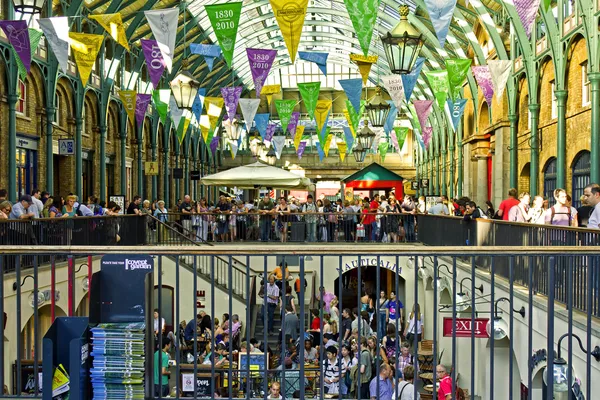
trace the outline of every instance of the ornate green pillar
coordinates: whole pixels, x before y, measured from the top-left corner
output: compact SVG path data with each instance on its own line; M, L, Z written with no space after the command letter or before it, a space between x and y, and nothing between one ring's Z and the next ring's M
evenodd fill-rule
M510 147L509 151L510 159L510 165L509 180L511 188L518 188L518 115L514 114L510 114L508 117L510 124Z
M13 203L17 201L17 188L16 183L17 179L16 168L16 107L19 97L17 90L18 74L14 52L11 52L10 57L8 60L8 92L7 96L8 110L8 192L8 199Z
M128 124L127 115L122 106L119 115L119 121L121 129L119 134L120 144L120 167L119 171L120 177L120 194L124 196L127 190L126 157L126 153L127 133ZM131 201L133 199L127 199Z
M80 113L76 113L75 120L75 188L75 193L78 197L79 201L87 201L87 199L83 199L83 188L82 151L82 140L83 118L83 113L79 112ZM83 101L81 105L83 106Z
M180 168L180 147L178 143L175 143L174 148L175 163L174 168ZM175 205L180 195L180 183L181 179L174 179L175 187L175 199L174 197Z
M414 149L413 152L413 163L415 167L415 180L417 183L419 182L420 168L421 167L419 158L419 154L418 150ZM416 192L417 196L419 195L420 191L419 187L417 186Z
M163 134L163 198L165 202L166 208L170 207L169 188L170 183L169 176L169 166L170 158L169 151L170 149L171 119L167 118L164 125Z
M157 147L158 125L158 115L156 111L155 111L152 117L151 142L151 159L153 162L157 161ZM158 198L157 188L158 182L157 175L152 175L151 178L152 183L151 192L151 201Z
M450 199L454 198L454 190L455 168L455 152L454 154L455 146L454 144L455 140L455 131L448 131L449 165L449 181L448 190L447 194Z
M591 87L591 142L590 163L591 167L590 174L590 183L600 183L600 72L595 72L588 75Z
M48 52L47 55L48 56L47 81L45 86L46 92L45 110L46 116L45 132L46 136L46 182L45 189L50 193L54 193L53 164L53 123L56 119L56 109L55 98L58 74L58 62L53 52Z
M458 130L456 138L457 152L457 168L458 180L457 184L456 197L458 198L462 197L463 193L463 186L464 172L463 161L464 157L463 150L463 144L462 140L463 136L463 124L458 124Z
M189 157L188 152L184 152L183 155L183 164L184 172L183 170L184 177L184 181L183 179L184 185L184 195L188 195L190 194L189 187L189 181L190 183L189 176Z
M556 182L558 188L566 188L566 102L568 93L567 90L555 90L555 95L557 99L557 184Z
M199 143L200 161L200 173L201 177L204 177L205 173L205 144L203 140L199 138L200 144ZM200 189L200 194L201 198L205 198L205 185L201 184Z
M539 185L538 183L539 179L539 148L538 125L540 104L529 104L530 117L531 121L531 137L530 152L531 156L530 163L530 192L532 196L538 195Z
M147 194L143 192L144 187L143 182L144 178L143 159L143 140L142 136L143 132L143 126L138 126L137 129L137 173L138 171L137 177L138 195L145 199L147 196Z

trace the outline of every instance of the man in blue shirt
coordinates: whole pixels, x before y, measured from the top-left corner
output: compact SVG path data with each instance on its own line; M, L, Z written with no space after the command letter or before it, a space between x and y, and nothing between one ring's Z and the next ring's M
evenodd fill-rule
M194 329L198 330L198 328L200 324L202 318L200 314L197 314L196 319L197 320L190 320L186 327L184 331L184 340L189 341L193 340L194 336ZM199 337L200 333L198 333Z
M36 214L28 209L34 204L30 195L23 195L19 197L19 201L13 205L12 210L9 216L9 219L32 219Z
M369 386L370 398L372 400L392 400L393 388L392 380L390 379L391 371L390 367L386 362L380 366L380 374L371 381Z

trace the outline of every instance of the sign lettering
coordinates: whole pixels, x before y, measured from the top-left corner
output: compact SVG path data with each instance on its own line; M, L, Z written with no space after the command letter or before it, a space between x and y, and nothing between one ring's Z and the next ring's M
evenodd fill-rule
M487 318L475 318L473 322L471 318L456 318L456 325L453 324L453 319L449 317L445 317L443 321L443 337L452 337L453 333L457 337L466 337L470 338L474 333L474 337L481 338L489 338L486 329L489 319Z

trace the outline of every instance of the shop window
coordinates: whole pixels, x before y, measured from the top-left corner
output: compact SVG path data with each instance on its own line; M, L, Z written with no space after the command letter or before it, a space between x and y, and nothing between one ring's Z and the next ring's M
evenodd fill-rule
M60 126L62 121L60 108L62 96L61 97L60 93L56 93L54 103L55 108L54 121L56 123Z
M583 194L584 189L590 182L590 151L583 150L576 158L572 166L572 189L571 191L573 207L577 208L581 206L580 198Z
M582 106L587 106L590 104L591 98L591 88L589 79L588 75L587 62L586 62L582 64L581 63L582 79Z
M18 95L19 97L16 106L16 111L17 113L25 115L26 113L26 103L27 87L24 81L20 79L19 78L18 85Z
M551 117L552 119L556 119L558 115L557 114L557 98L555 94L555 81L551 81L551 100L552 98L551 105Z
M544 181L544 191L543 195L548 201L550 206L554 205L555 201L553 192L556 188L556 171L557 167L556 158L552 157L547 163L543 171Z

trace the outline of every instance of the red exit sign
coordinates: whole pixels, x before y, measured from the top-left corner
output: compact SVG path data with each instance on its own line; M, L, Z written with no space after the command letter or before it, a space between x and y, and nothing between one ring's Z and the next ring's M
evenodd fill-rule
M489 338L486 329L489 319L487 318L475 318L473 322L471 318L456 318L455 326L453 323L453 318L449 317L445 317L443 320L443 337L453 337L453 331L456 337L471 337L473 331L474 333L474 337L481 338Z

